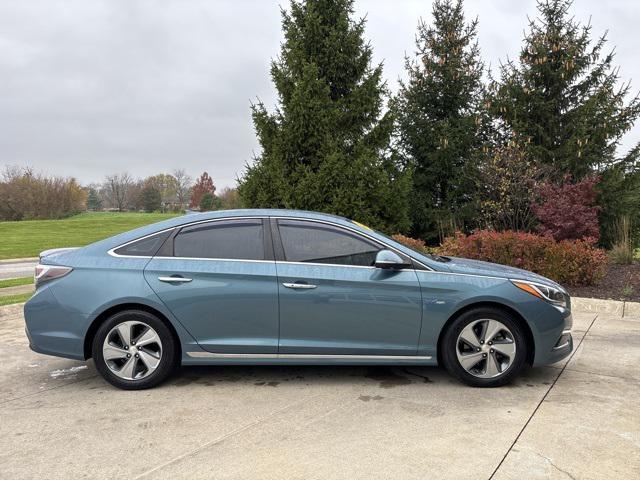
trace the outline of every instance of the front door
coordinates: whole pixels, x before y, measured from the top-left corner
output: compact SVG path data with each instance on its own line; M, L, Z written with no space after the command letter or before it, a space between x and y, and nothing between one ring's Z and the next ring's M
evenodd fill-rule
M280 331L279 354L360 355L416 355L421 323L421 293L416 273L413 269L391 270L373 267L376 253L385 246L350 229L327 223L304 220L279 219L273 229L279 258L277 264L280 307Z
M278 292L276 270L269 234L265 235L262 218L209 221L182 228L173 239L173 256L154 257L145 268L145 277L152 288L176 317L204 349L216 353L277 353L278 341Z

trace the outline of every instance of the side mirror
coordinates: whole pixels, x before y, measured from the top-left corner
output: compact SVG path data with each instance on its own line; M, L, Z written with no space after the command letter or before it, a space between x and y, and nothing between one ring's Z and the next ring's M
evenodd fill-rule
M398 269L405 268L410 266L410 264L406 262L397 254L391 250L383 249L378 252L376 256L374 266L378 268L389 269Z

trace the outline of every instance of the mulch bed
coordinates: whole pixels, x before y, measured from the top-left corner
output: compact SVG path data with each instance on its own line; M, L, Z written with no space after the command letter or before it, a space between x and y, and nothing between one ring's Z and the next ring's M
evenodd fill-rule
M640 302L640 262L636 262L631 265L620 265L610 264L607 269L607 272L604 278L597 286L577 287L572 287L568 289L571 296L631 301Z

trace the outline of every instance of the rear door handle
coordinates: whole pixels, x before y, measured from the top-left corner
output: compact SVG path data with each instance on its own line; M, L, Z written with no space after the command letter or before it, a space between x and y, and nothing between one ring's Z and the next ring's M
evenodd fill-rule
M188 278L176 276L161 276L157 278L160 281L170 283L185 283L190 282L193 280L190 278Z
M314 289L318 287L315 285L303 283L283 283L282 285L287 288L296 289Z

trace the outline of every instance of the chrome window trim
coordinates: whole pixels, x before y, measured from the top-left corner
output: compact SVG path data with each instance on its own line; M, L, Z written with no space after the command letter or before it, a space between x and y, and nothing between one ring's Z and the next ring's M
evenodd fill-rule
M236 359L268 359L272 360L285 359L329 360L424 360L431 360L433 356L403 355L361 355L355 354L353 355L345 354L287 354L269 353L265 354L243 353L217 353L205 351L192 351L186 353L190 358Z
M375 269L378 267L372 266L349 265L341 264L322 263L306 262L282 261L277 261L278 264L303 265L318 267L318 266L329 267L342 267L349 268L370 269Z
M172 257L163 256L149 257L151 258L165 260L188 260L206 261L229 262L237 262L260 263L275 263L275 260L266 260L244 259L216 258L200 257L181 257L171 256Z
M432 268L409 255L391 246L384 242L354 228L325 220L286 216L272 216L267 215L261 216L225 217L213 219L201 220L171 227L132 240L108 250L108 254L114 257L121 258L144 258L149 259L154 258L168 260L198 260L221 261L258 262L292 264L316 266L334 266L350 268L359 268L374 269L377 267L371 266L365 266L347 265L323 263L295 262L268 260L228 259L189 257L174 257L131 255L120 255L115 253L115 250L140 240L171 230L188 227L199 224L206 223L229 220L263 219L268 218L292 220L307 221L325 224L335 227L346 229L358 235L363 236L376 243L383 245L387 248L395 252L408 257L428 270L423 271L434 271Z

